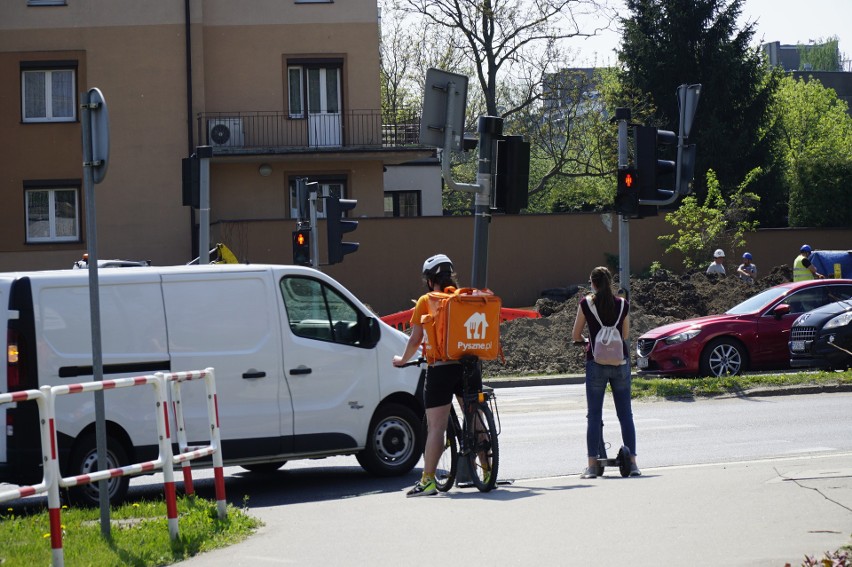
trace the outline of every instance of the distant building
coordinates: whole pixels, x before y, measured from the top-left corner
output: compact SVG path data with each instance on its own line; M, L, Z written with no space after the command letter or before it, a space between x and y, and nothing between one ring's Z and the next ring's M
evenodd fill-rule
M824 87L833 89L836 93L838 98L847 102L850 115L852 115L852 72L844 71L817 71L802 67L808 67L801 64L801 50L813 49L814 45L788 45L777 42L764 43L762 47L767 55L770 65L782 67L786 71L790 72L794 78L801 78L807 81L811 78L818 80ZM848 62L839 61L841 68L848 67Z

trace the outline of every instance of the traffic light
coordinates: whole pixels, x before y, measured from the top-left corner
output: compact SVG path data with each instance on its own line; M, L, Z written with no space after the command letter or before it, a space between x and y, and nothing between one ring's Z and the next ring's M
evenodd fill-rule
M494 208L502 210L508 214L518 214L520 210L528 206L530 151L530 143L524 141L522 136L502 136L496 142L496 159L497 163L495 183L493 188L494 196Z
M638 214L639 208L639 196L638 187L639 183L637 178L635 169L632 167L628 167L617 170L617 190L615 202L615 209L618 214L625 216L634 216Z
M196 209L200 208L200 161L195 153L190 157L182 159L182 202L183 206L190 206Z
M293 231L293 264L300 265L310 266L312 265L310 253L310 229L302 229Z
M343 235L356 229L358 225L358 221L343 219L343 215L357 205L357 200L349 199L340 199L330 195L325 202L325 208L327 225L328 264L342 263L344 255L356 252L360 243L342 241Z
M672 151L676 150L677 138L674 132L647 126L636 126L634 132L636 155L636 165L639 184L639 198L640 204L654 205L661 201L668 201L676 191L676 182L674 175L676 168L676 162L672 160L659 159L659 146L671 146Z

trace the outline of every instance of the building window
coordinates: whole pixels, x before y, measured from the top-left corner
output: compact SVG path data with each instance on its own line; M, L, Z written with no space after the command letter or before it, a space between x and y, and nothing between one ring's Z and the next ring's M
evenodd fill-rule
M319 185L309 185L308 190L317 190L320 194L331 195L338 198L346 199L346 180L342 178L323 176L320 178L315 177L308 177L308 182L317 182ZM290 215L294 220L299 218L298 212L296 190L296 177L291 177L289 185L290 205ZM317 218L325 218L324 199L319 198L316 200L317 214ZM306 217L309 217L309 211L306 211Z
M303 68L299 66L292 66L288 68L289 114L290 118L304 118L304 110L302 84L302 80Z
M22 116L24 122L71 122L76 120L75 69L24 69L22 73Z
M27 0L27 6L63 6L67 5L66 0Z
M389 217L410 217L421 216L420 195L422 194L418 191L395 191L384 193L384 216Z
M75 242L80 241L79 204L79 190L75 188L54 188L48 189L41 188L25 190L26 212L26 227L27 235L26 239L28 243L54 242Z

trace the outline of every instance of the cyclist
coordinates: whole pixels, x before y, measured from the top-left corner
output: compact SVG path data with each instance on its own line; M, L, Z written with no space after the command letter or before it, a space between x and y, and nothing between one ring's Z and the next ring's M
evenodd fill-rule
M427 367L424 391L427 425L427 437L424 449L424 466L421 479L407 493L407 497L431 495L437 493L435 475L440 455L444 447L444 439L453 395L462 396L463 370L460 361L437 361ZM423 265L422 274L428 292L443 291L449 286L458 287L457 278L451 261L445 254L437 254L426 259ZM418 299L410 322L411 334L403 354L394 356L393 361L394 366L401 366L418 353L423 340L424 332L421 322L421 317L428 313L428 294L424 294Z

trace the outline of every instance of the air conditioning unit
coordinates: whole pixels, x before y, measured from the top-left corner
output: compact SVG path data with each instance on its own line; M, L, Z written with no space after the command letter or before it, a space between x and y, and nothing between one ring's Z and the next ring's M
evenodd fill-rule
M233 118L225 117L223 118L208 119L208 142L212 147L227 148L240 148L244 146L244 136L242 118Z

